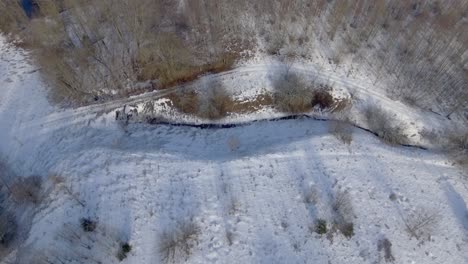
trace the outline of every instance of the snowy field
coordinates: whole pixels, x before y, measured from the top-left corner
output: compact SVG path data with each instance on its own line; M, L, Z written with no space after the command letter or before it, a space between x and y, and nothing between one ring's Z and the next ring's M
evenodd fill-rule
M45 89L35 68L28 63L24 53L0 41L0 155L20 176L41 175L49 185L47 196L35 210L29 237L1 263L48 263L38 261L47 259L55 263L120 263L117 257L118 241L128 241L133 249L121 263L163 263L163 236L188 224L197 226L189 255L179 251L173 262L208 263L386 263L386 253L381 241L390 241L394 263L468 263L468 211L465 202L468 198L467 173L456 167L444 156L417 148L393 147L384 144L372 134L355 128L351 145L345 145L329 133L329 122L306 119L260 122L228 129L203 129L165 125L131 124L124 128L114 120L114 110L123 107L124 101L67 110L56 109L47 102ZM315 232L316 219L325 219L329 227L337 219L336 200L344 195L347 201L346 219L354 225L353 237L345 237L339 230L331 235L320 235ZM399 103L393 103L375 91L362 94L389 104L389 108L400 109L406 121L424 125L436 117L420 118L421 112L410 112ZM432 224L421 229L425 234L417 239L406 230L420 211L436 217ZM96 219L98 224L94 234L80 233L79 220L83 217ZM222 80L235 82L256 66L247 65ZM127 100L134 102L160 96L154 93Z

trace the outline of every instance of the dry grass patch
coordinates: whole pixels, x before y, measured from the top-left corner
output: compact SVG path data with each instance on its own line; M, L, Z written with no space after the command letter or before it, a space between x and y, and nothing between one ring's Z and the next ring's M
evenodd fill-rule
M262 92L254 97L253 99L244 101L240 100L235 100L233 105L231 110L230 108L230 112L242 114L246 114L255 112L264 108L264 107L273 106L273 97L270 93Z
M213 120L220 119L227 116L229 112L231 112L235 103L231 96L221 84L209 84L209 86L205 94L200 94L200 92L191 89L173 93L168 96L172 103L173 107L182 113L195 116L200 118Z
M168 99L172 101L172 106L180 112L185 114L196 115L198 115L197 114L199 110L199 95L195 90L191 89L189 90L185 90L172 93L167 96Z
M166 97L171 101L174 108L180 112L186 114L206 119L214 120L226 117L229 113L246 114L260 110L265 107L273 105L273 96L264 92L259 94L251 100L241 100L233 98L221 84L210 84L210 88L203 94L192 89L171 93Z

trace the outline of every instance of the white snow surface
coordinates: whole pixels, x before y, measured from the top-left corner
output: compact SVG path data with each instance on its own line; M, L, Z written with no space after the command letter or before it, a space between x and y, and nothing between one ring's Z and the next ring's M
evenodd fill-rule
M35 214L29 237L20 247L4 259L2 263L27 263L29 254L66 259L71 263L120 263L116 257L117 247L109 241L115 238L132 244L132 250L121 263L162 263L161 236L187 220L195 223L200 231L189 256L176 261L197 263L384 263L384 250L378 251L378 241L386 237L391 243L395 263L468 263L468 222L466 173L440 154L415 148L387 146L370 133L355 128L352 144L344 145L328 132L328 122L305 119L277 121L263 121L228 129L202 129L182 126L131 124L124 129L114 119L114 110L128 103L138 103L150 98L158 98L160 91L106 104L63 110L51 106L46 99L46 88L24 51L6 44L0 37L0 156L7 161L19 175L61 176L66 180L52 189ZM367 83L349 83L330 72L320 78L332 78L340 86L358 90L362 100L377 100L410 122L443 126L443 121L418 110L413 110L378 93L378 89L366 89ZM332 222L335 217L332 209L333 199L339 192L346 192L353 208L351 215L355 235L348 239L338 232L331 239L313 232L315 221L319 218ZM251 93L254 89L238 90L242 86L269 89L265 77L274 63L266 62L240 67L231 72L201 78L216 78L237 91L239 96ZM422 209L437 213L439 221L429 232L430 238L418 239L409 236L405 224L411 214ZM98 220L98 228L92 238L101 237L103 241L89 242L90 249L65 239L63 233L70 228L80 231L79 220L82 216ZM234 117L219 122L245 121L280 115L272 110L254 116ZM301 64L297 70L312 71L310 67ZM313 202L304 200L312 193ZM80 242L90 235L82 233Z

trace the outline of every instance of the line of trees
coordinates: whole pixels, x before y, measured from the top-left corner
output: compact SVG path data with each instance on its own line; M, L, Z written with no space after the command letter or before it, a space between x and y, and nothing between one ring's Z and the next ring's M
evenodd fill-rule
M217 64L229 54L237 54L246 49L262 49L271 54L282 54L286 53L309 58L319 54L338 66L345 61L353 64L350 68L357 68L370 73L375 82L386 86L391 95L447 115L463 110L467 102L468 90L467 59L468 35L464 32L468 22L468 2L461 0L439 1L441 0L409 1L375 0L340 1L336 0L296 1L281 0L261 1L235 0L187 0L174 1L152 0L104 0L100 1L78 0L37 0L38 12L32 20L25 20L17 0L5 0L1 2L0 29L4 31L20 28L25 38L37 52L37 60L48 77L58 88L60 98L91 98L102 97L130 89L137 83L153 80L168 84L188 79L204 65Z

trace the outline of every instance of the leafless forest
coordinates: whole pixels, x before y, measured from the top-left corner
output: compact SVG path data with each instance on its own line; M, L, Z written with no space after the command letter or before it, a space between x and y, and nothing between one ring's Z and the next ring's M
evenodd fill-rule
M176 1L154 0L102 0L98 1L80 0L37 0L33 17L27 18L17 0L1 0L0 30L21 36L23 46L34 51L34 57L45 76L52 84L54 99L61 102L84 104L143 92L152 89L161 89L194 79L201 74L209 72L220 72L231 68L236 61L258 51L271 55L315 61L319 57L338 68L346 61L350 76L355 68L366 72L380 85L384 85L390 97L448 116L462 112L468 101L468 33L468 2L461 0L438 1L434 0L420 1L366 0L346 1L328 0L304 1L275 0L271 1L224 0L214 1L204 0Z

